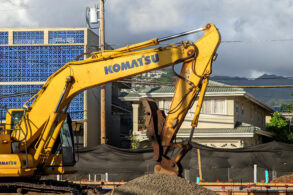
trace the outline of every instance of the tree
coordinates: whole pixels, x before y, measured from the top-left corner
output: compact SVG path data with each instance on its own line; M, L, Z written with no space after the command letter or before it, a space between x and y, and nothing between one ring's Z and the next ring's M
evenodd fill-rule
M293 100L291 100L291 104L282 104L281 107L280 106L282 112L293 112ZM293 96L293 94L290 95Z
M164 72L167 74L162 74L160 78L151 79L154 81L167 82L173 82L174 73L173 73L172 69L167 68L163 70L165 71Z
M276 135L274 136L276 141L280 141L289 143L293 143L293 135L292 128L285 118L278 112L274 112L273 116L270 121L270 122L266 124L266 129L274 133Z

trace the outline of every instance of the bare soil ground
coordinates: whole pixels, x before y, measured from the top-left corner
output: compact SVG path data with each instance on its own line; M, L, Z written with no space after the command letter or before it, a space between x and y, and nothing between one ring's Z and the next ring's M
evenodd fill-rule
M107 193L107 195L150 195L194 195L216 195L216 193L209 190L198 185L193 182L191 182L179 177L161 174L149 174L132 180L125 184L118 187L112 192Z

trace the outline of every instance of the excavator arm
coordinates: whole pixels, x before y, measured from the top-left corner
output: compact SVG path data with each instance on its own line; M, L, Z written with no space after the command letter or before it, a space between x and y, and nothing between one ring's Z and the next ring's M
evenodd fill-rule
M193 135L194 129L197 125L202 104L212 67L212 63L216 58L216 51L220 42L220 36L215 28L212 28L188 50L189 54L195 52L193 58L185 59L181 71L179 75L176 74L178 78L177 80L174 94L168 114L167 118L165 118L163 113L157 107L154 101L144 98L143 103L146 113L146 119L147 135L151 141L154 149L154 158L157 162L155 168L155 173L162 173L174 175L178 175L179 171L178 164L187 151L191 149L191 140ZM191 108L197 97L198 97L196 109L193 118L191 126L192 126L189 139L187 145L177 144L173 144L172 142L185 118L188 111ZM181 149L181 151L175 159L171 159L167 156L167 152L170 147L177 147Z
M69 105L73 98L84 90L120 79L128 77L173 65L177 63L184 62L180 75L190 82L188 85L185 81L178 81L176 85L176 91L171 108L172 113L168 115L162 134L160 135L162 142L158 144L163 146L165 152L165 148L169 146L171 141L178 130L186 114L186 109L190 107L195 95L199 89L199 85L207 78L210 73L211 61L219 43L219 33L214 25L209 24L203 28L175 36L177 37L199 31L205 31L205 35L196 43L183 42L169 45L164 47L145 49L144 48L156 45L163 41L169 40L175 37L169 37L161 39L156 39L114 50L94 53L87 59L79 61L69 62L49 77L38 93L25 103L24 107L26 108L23 116L10 136L11 142L19 142L19 150L9 152L5 151L0 153L0 160L10 160L10 158L18 159L12 168L6 169L0 166L0 169L7 173L0 176L32 176L36 170L48 163L53 148L58 138L62 125L66 118ZM31 105L27 106L29 101L33 101ZM180 108L178 111L177 106L178 104ZM24 160L27 162L24 167ZM173 121L177 121L175 126Z

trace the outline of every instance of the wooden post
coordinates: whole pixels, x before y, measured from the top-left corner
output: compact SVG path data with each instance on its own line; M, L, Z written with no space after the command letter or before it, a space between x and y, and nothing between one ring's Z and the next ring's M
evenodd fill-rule
M99 4L100 13L99 11L100 15L100 48L102 51L105 50L105 33L104 26L105 28L104 19L104 0L100 0L100 6Z
M202 171L201 162L200 149L197 149L198 159L198 166L200 179L202 182Z
M104 84L102 87L101 85L101 94L100 92L101 98L101 144L106 144L106 101L106 89ZM100 0L100 7L99 5L100 11L100 46L102 53L105 49L105 40L104 21L104 0Z
M254 164L254 183L257 183L257 164Z

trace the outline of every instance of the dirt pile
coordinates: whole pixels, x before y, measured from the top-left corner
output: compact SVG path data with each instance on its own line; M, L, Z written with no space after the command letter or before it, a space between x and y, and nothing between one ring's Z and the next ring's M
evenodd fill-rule
M198 195L216 195L216 193L209 190L198 185L193 182L188 181L182 178L174 176L159 174L149 174L132 180L125 184L118 187L112 192L107 193L107 195L111 195L113 192L113 195L155 195L153 194L160 195L193 195L191 194Z
M271 182L271 183L275 183L276 180L278 183L292 183L293 179L293 174L289 174L291 175L284 175L279 177L272 181Z

